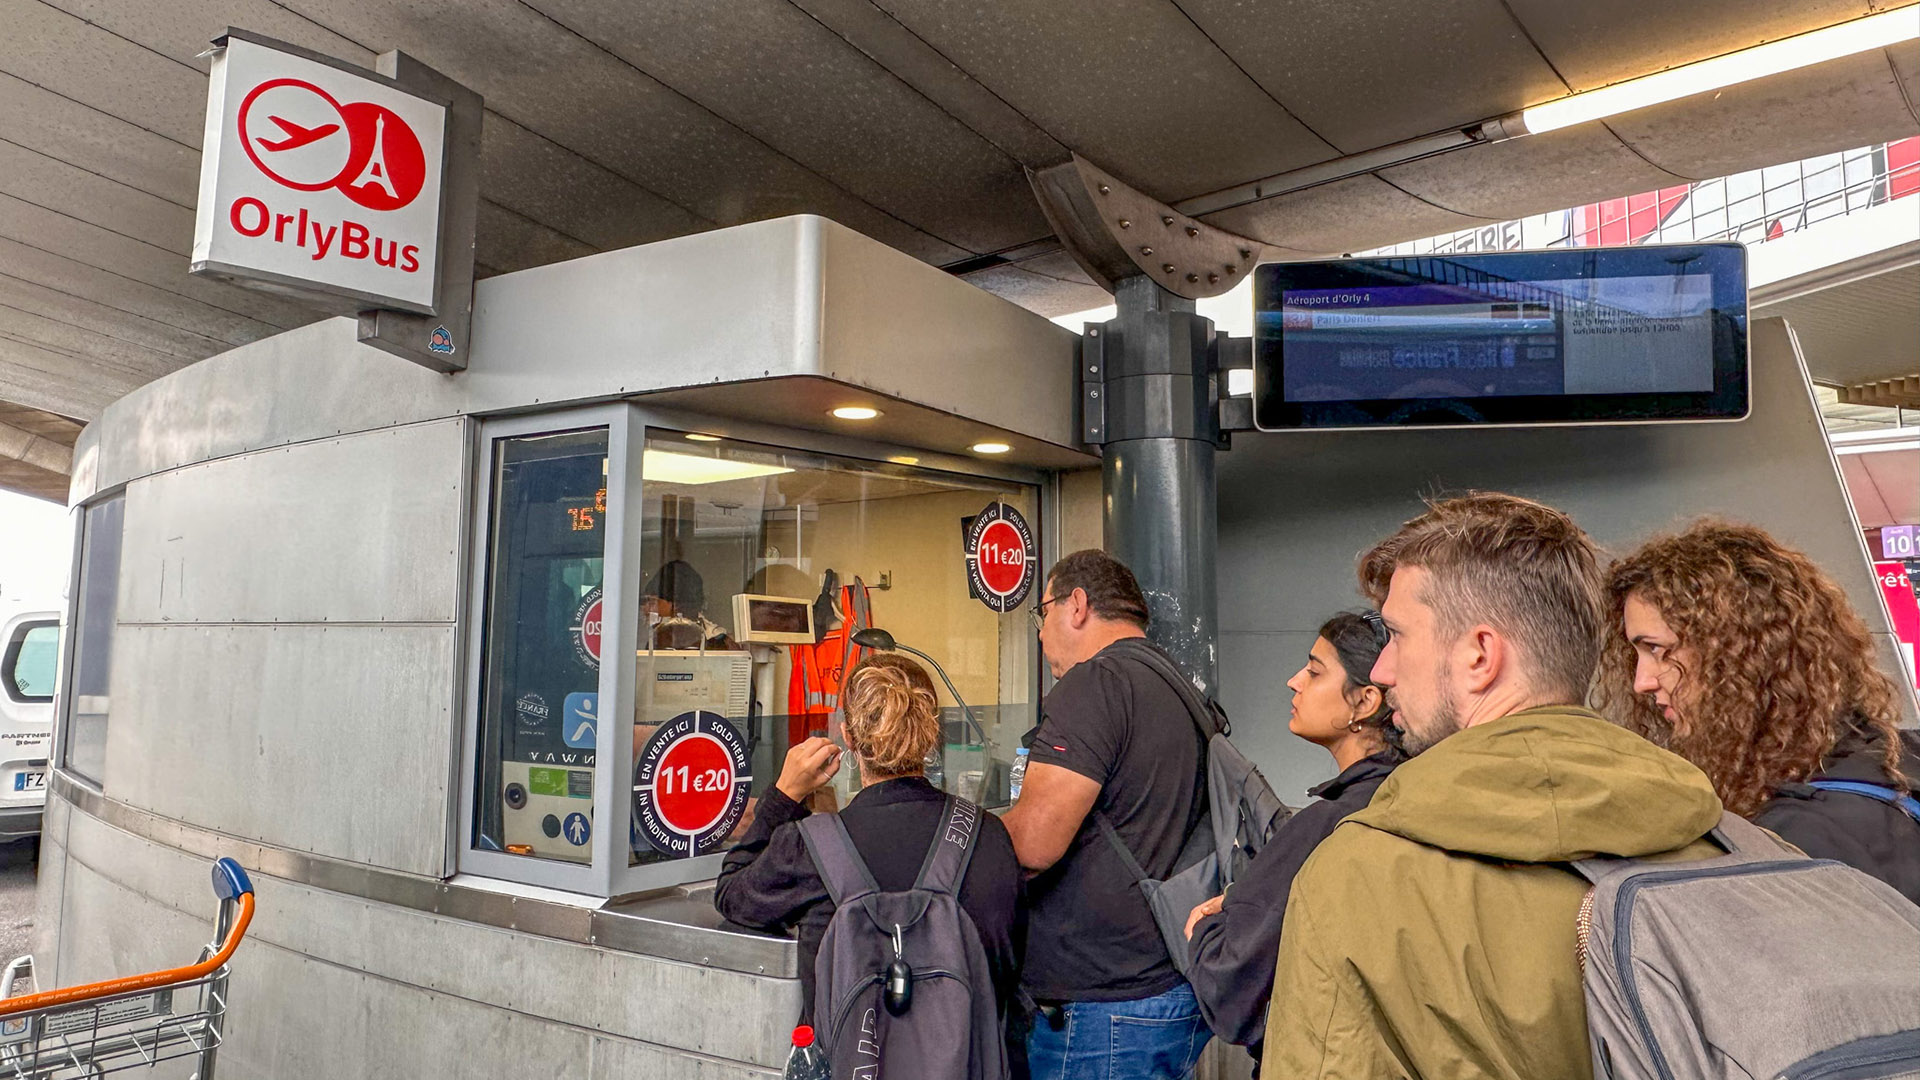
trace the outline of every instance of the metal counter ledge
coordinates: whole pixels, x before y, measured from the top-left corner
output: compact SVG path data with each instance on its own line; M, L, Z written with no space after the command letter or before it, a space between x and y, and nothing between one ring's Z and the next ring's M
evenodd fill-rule
M171 819L115 800L57 770L49 781L49 795L116 829L185 852L212 859L227 855L259 875L469 922L620 951L744 973L784 978L797 978L797 945L791 938L757 932L725 922L713 908L713 881L698 882L593 905L591 899L563 900L550 891L460 875L445 881L366 866L251 841Z

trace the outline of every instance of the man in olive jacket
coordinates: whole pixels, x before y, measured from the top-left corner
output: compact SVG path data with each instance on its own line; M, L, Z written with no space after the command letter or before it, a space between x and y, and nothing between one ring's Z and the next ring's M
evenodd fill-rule
M1381 606L1391 637L1372 674L1388 693L1413 760L1399 767L1365 809L1345 820L1304 866L1293 887L1276 971L1262 1075L1286 1080L1475 1077L1581 1080L1592 1076L1575 926L1587 885L1566 863L1589 855L1707 857L1718 851L1704 836L1720 819L1721 805L1706 777L1692 765L1580 707L1596 665L1602 631L1598 555L1590 539L1561 512L1509 495L1475 494L1438 503L1362 557L1361 586Z

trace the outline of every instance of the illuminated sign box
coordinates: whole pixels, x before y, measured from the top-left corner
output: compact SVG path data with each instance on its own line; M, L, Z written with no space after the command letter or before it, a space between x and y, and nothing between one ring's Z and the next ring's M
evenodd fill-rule
M1255 270L1254 420L1260 430L1418 426L1461 426L1741 419L1749 401L1745 253L1737 243L1354 259L1262 265Z
M368 306L434 314L446 145L447 106L403 90L375 73L278 49L236 36L229 36L213 55L192 271L290 291L346 298Z

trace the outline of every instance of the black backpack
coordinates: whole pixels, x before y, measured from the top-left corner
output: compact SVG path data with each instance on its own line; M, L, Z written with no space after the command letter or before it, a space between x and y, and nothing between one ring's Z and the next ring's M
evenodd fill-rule
M923 1080L1006 1080L1009 1074L1004 1036L985 950L973 922L957 899L979 832L981 807L949 795L936 833L913 888L898 892L881 892L837 814L817 814L800 822L801 835L836 907L817 954L813 1020L835 1080L872 1080L877 1077Z

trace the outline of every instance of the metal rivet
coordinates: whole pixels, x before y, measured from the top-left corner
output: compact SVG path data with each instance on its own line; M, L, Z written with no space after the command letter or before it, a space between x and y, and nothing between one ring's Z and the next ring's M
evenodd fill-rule
M1151 256L1153 253L1153 248L1149 246L1144 246L1139 249L1142 256Z
M1250 249L1240 249L1239 254L1241 259L1245 260L1252 257L1252 253Z
M1090 397L1094 398L1098 398L1099 394L1099 390L1091 390L1090 393Z
M1170 227L1173 225L1175 219L1171 216L1162 216L1163 225Z
M1098 365L1090 365L1089 369L1090 373L1098 373L1099 369Z
M1106 195L1110 193L1110 188L1107 184L1098 185L1099 194Z
M1169 264L1163 264L1162 269L1164 273L1173 273L1176 269L1173 264L1167 263Z
M1209 273L1207 277L1209 284L1216 283L1220 280L1218 274Z
M1095 328L1087 331L1087 336L1094 337L1099 336L1099 329Z
M1197 273L1190 273L1186 275L1186 280L1190 283L1197 282L1199 279Z
M1190 237L1198 237L1198 229L1194 227L1190 226L1185 229L1186 234Z
M1126 229L1131 227L1131 221L1127 219L1120 219L1118 222L1119 228Z
M1237 267L1232 264L1224 264L1224 268L1227 273L1230 274L1237 272Z

